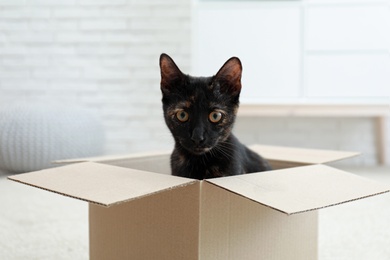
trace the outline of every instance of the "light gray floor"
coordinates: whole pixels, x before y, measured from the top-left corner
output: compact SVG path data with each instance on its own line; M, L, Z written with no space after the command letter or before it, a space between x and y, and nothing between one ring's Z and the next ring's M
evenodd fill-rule
M319 242L319 260L390 260L390 193L381 195L321 210L320 209ZM390 184L390 168L344 168L344 169L379 182Z
M88 216L86 203L6 180L6 174L0 172L0 259L88 259ZM319 243L319 260L390 260L390 193L382 195L329 208L320 210ZM351 172L385 183L390 183L390 168L345 168Z

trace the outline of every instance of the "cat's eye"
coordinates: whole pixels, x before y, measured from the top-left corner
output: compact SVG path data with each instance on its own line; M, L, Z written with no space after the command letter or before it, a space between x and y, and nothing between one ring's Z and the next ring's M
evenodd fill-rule
M186 122L189 118L189 114L183 110L179 110L176 114L177 119L181 122Z
M222 118L222 113L217 111L214 111L210 113L209 116L209 120L213 123L218 123Z

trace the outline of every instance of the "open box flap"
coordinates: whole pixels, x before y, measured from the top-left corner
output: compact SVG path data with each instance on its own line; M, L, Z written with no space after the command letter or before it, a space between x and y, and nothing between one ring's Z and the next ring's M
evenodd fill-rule
M91 157L78 158L68 159L57 160L52 163L63 164L67 164L85 162L105 162L118 161L136 159L148 157L152 157L169 156L171 152L163 151L158 151L154 152L144 152L128 154L116 155L110 155Z
M168 175L154 173L114 166L91 162L79 163L22 174L10 176L9 179L26 184L57 193L104 206L109 206L152 194L182 186L189 185L196 182L195 180Z
M349 173L324 165L311 165L287 169L233 176L222 178L208 179L207 182L214 184L227 190L287 214L294 214L314 210L339 204L387 192L390 190L390 186L377 183Z
M320 164L332 162L356 156L360 154L356 152L338 151L327 150L311 149L298 148L288 147L275 146L261 145L253 145L249 148L261 155L265 158L270 160L299 163L302 164Z
M357 152L335 151L328 150L310 149L264 145L252 145L250 148L269 160L287 162L295 163L303 165L328 163L359 155ZM101 162L129 161L139 159L165 156L169 156L171 152L161 151L163 152L144 153L121 155L117 155L83 158L79 158L55 161L55 163L67 164L71 163L86 162L86 161Z

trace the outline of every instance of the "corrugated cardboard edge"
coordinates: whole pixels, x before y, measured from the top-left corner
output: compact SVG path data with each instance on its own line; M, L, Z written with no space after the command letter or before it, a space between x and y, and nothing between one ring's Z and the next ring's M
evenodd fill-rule
M96 202L91 200L85 199L56 191L54 190L45 188L15 179L12 178L12 176L8 176L7 179L16 182L29 186L43 190L53 193L54 193L67 197L81 201L85 201L85 202L101 206L108 208L117 205L129 202L151 196L166 192L168 192L171 190L177 189L188 186L193 185L198 183L199 181L195 180L191 182L185 184L174 186L154 192L149 193L145 195L139 196L125 200L116 202L111 204L107 204Z
M185 184L174 186L154 192L149 193L145 195L139 196L125 200L116 202L117 203L107 204L101 203L78 197L63 193L50 189L45 188L25 182L12 178L12 176L8 176L7 178L12 181L14 181L29 186L43 190L53 193L54 193L67 197L90 203L108 208L117 205L135 200L141 199L145 197L152 196L157 194L184 187L196 184L196 183L200 181L195 180L191 182Z
M239 196L243 198L264 206L271 209L282 213L290 216L291 215L301 214L307 212L315 211L335 206L344 204L355 201L360 200L367 198L372 197L390 192L390 186L389 189L384 191L353 199L344 201L339 203L330 204L326 206L313 208L306 210L299 211L291 213L284 211L266 204L264 204L260 202L253 199L247 197L239 193L235 192L223 187L213 183L207 181L207 180L203 180L205 181L211 185L215 186L226 191Z
M326 170L332 170L338 172L333 172L333 175L343 174L348 178L353 178L347 181L352 181L353 184L356 185L363 183L367 184L367 188L360 190L359 193L346 196L342 195L338 198L329 200L324 206L308 206L308 208L303 210L294 210L288 211L274 205L270 204L265 201L261 201L258 199L252 198L250 194L241 193L233 188L229 188L229 182L225 182L218 183L219 179L209 179L203 180L208 183L249 200L272 209L288 215L300 214L301 213L308 212L343 204L350 202L359 200L379 195L390 192L390 185L378 182L356 175L352 173L343 171L326 165L318 164L320 165L312 165L288 169L282 170L278 170L279 173L287 174L286 177L291 173L288 172L299 171L301 169L305 169L311 171L313 169L316 171L325 169ZM248 183L252 183L249 185L254 185L248 178L243 180L241 177L246 175L228 176L232 181L236 180L238 181L240 180ZM261 172L259 173L248 174L254 176L257 174L262 174ZM341 200L337 202L332 202L332 200ZM270 174L272 173L268 172Z
M357 152L345 151L327 150L321 149L301 148L281 146L265 145L255 144L248 147L252 150L258 153L265 158L272 161L279 162L285 162L296 163L304 165L315 164L323 164L333 162L357 156L362 153Z
M372 197L376 196L390 192L390 187L389 190L387 190L380 192L357 198L349 200L344 201L339 203L330 204L326 206L322 207L314 208L309 210L299 211L292 213L285 213L288 215L292 215L299 214L307 212L314 211L331 207L348 203L355 201L356 201Z
M46 174L50 174L54 170L62 168L62 169L71 167L76 168L81 166L78 165L85 165L85 167L91 165L95 167L106 167L110 169L120 168L122 167L113 166L92 162L84 162L82 163L76 163L68 166L64 166L59 168L51 168L39 171L22 174L13 175L7 177L9 180L17 182L33 187L59 194L68 197L106 207L110 207L116 205L143 198L147 196L150 196L164 192L194 184L200 181L197 180L187 179L189 181L182 181L178 184L173 184L166 187L160 188L153 191L149 191L145 194L139 195L134 196L127 199L126 198L106 204L107 203L97 201L92 198L83 198L74 194L73 196L71 192L56 190L55 185L51 187L43 182L43 183L38 180L36 182L34 179L34 175L40 175L42 171ZM31 181L31 177L23 177L31 175L33 179ZM143 171L137 171L147 173L149 172ZM151 174L157 174L152 172L151 172ZM186 178L180 178L185 180ZM130 171L132 169L127 169ZM40 178L42 179L42 174ZM174 176L171 177L175 178Z

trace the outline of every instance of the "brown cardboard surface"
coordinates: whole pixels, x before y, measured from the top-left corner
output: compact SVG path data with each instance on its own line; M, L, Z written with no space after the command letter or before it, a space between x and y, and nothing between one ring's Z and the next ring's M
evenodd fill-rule
M288 216L279 212L238 195L224 190L210 183L204 182L202 184L201 206L200 241L200 259L205 260L266 259L270 260L279 259L299 260L306 259L317 259L318 219L316 211L296 215Z
M141 153L124 155L116 156L105 156L99 157L81 158L65 160L61 160L55 161L55 163L62 164L68 164L82 162L98 162L111 165L129 168L140 170L153 172L167 174L171 174L170 165L170 153L166 152L157 152L153 153Z
M336 151L315 149L310 149L287 147L263 145L252 145L250 148L269 160L274 169L293 167L314 164L322 164L336 161L359 155L359 153L355 152ZM54 163L66 164L91 161L92 162L99 162L119 166L149 171L169 174L169 162L170 152L160 151L162 152L142 153L95 157L70 159L64 160L59 160Z
M126 201L197 181L169 175L158 174L154 172L166 172L169 167L169 154L164 153L145 156L138 155L115 158L95 159L106 163L85 162L21 175L11 176L10 179L94 203L106 206ZM390 189L378 184L373 184L356 176L322 165L313 165L259 173L212 179L208 181L231 191L288 214L296 213L325 207L381 193ZM357 153L312 150L269 146L253 146L252 149L265 153L265 156L281 157L290 155L296 161L302 161L307 153L307 161L316 161L322 154L328 162L330 158L339 159ZM299 166L303 163L279 161L288 166ZM106 164L120 165L121 167L114 166ZM138 170L147 170L147 172Z
M193 260L198 259L199 247L199 187L200 183L199 182L162 193L156 194L136 200L106 208L91 204L89 205L90 241L90 259L94 260L99 259L148 259L171 260L180 260L184 259Z
M324 165L311 165L294 168L234 176L222 178L208 179L207 181L240 195L267 206L288 214L293 214L331 206L358 199L390 191L390 186L380 184L340 170Z
M104 161L101 163L112 165L129 168L151 172L167 174L171 175L170 162L170 154L162 154L160 155L151 155L143 157L129 158L119 159L115 159Z
M357 155L357 153L351 152L330 151L326 150L307 149L284 147L260 145L252 145L251 149L255 150L268 159L273 169L281 169L308 165L319 162L325 158L327 158L324 161L328 162L342 159L348 157ZM170 174L170 152L153 152L151 153L141 153L122 155L104 156L98 157L80 158L56 161L55 163L66 164L82 162L98 162L123 167L166 174ZM312 158L307 158L309 154Z
M28 173L10 176L9 179L61 194L101 205L108 206L163 191L189 184L195 182L194 180L173 176L154 173L91 162L85 162Z
M139 158L151 157L165 155L170 155L170 152L164 151L157 151L155 152L145 152L128 154L116 155L110 155L91 157L77 158L71 159L57 160L53 163L63 164L67 164L85 162L103 162L121 160L119 161L125 160Z
M328 150L310 149L287 147L274 146L262 145L254 145L249 147L269 160L279 161L286 162L292 162L304 164L320 164L332 162L351 157L359 155L360 154L356 152L334 151Z
M169 173L169 153L154 153L61 161L73 164L30 173L10 176L9 179L90 202L89 206L90 220L90 259L195 259L201 260L252 259L297 259L317 259L317 212L313 210L390 191L388 187L321 164L353 156L358 153L290 148L258 145L250 147L265 157L277 168L293 167L293 168L199 181L159 173ZM76 161L89 161L81 163Z

